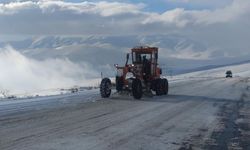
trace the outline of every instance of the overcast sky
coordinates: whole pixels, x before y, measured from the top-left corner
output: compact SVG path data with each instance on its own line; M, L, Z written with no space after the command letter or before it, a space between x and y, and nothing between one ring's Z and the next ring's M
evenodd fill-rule
M250 0L157 0L146 0L142 1L136 0L108 0L104 1L96 0L83 1L79 0L68 0L64 1L54 0L39 0L31 1L21 0L17 1L3 0L0 3L0 37L15 35L88 35L123 35L134 34L138 35L153 34L177 34L201 41L206 44L219 49L227 49L236 53L246 54L250 53L249 46L250 32L249 28L250 24Z

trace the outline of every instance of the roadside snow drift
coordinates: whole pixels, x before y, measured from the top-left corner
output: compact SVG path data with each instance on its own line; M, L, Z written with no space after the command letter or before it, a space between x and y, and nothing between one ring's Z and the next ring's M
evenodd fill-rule
M36 60L26 57L17 51L10 47L5 48L0 50L0 66L1 70L0 77L0 91L10 94L27 93L37 92L43 90L48 90L52 89L70 87L76 85L92 85L88 81L89 77L93 77L98 74L95 72L85 64L80 65L73 63L67 59L49 59L40 61Z
M203 71L199 71L185 74L179 75L176 77L225 77L225 74L227 70L231 70L233 74L234 77L250 77L250 63L247 63L239 65L234 65L230 66L222 67L214 69L207 70Z

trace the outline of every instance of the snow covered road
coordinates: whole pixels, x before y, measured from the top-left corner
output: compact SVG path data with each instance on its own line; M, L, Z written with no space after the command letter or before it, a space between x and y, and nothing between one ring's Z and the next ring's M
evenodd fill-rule
M73 94L14 101L4 101L0 102L0 150L11 150L15 149L22 150L32 149L37 150L55 150L53 149L66 150L76 149L83 150L123 150L130 149L139 150L143 149L147 150L186 149L214 149L239 148L248 149L249 132L250 114L249 108L250 108L250 78L236 78L228 79L216 77L218 78L204 78L180 80L179 82L171 82L169 96L153 97L145 97L141 100L135 100L131 97L115 96L109 99L101 99L98 90L83 92L77 94ZM238 134L239 130L243 131Z

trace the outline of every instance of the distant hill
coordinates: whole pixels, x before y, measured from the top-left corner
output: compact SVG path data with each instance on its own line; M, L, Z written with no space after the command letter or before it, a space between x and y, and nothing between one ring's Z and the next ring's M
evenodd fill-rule
M104 72L109 75L113 75L114 71L113 64L118 64L123 65L125 62L125 54L129 52L132 47L137 46L156 46L160 48L159 55L159 62L164 74L178 74L214 68L236 63L241 62L244 60L249 60L249 56L230 58L222 56L219 52L213 51L212 53L207 45L201 42L190 39L189 38L177 35L147 35L143 36L131 35L125 36L47 36L31 37L17 41L10 41L0 42L0 47L3 47L7 45L11 45L15 49L24 55L39 60L59 58L66 58L73 62L80 64L82 63L87 64L97 72Z

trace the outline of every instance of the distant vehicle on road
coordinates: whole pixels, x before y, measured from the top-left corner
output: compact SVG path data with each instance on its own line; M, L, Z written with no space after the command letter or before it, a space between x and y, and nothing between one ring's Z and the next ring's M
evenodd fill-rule
M233 71L229 70L227 71L226 72L226 78L232 78L233 77L232 72Z

